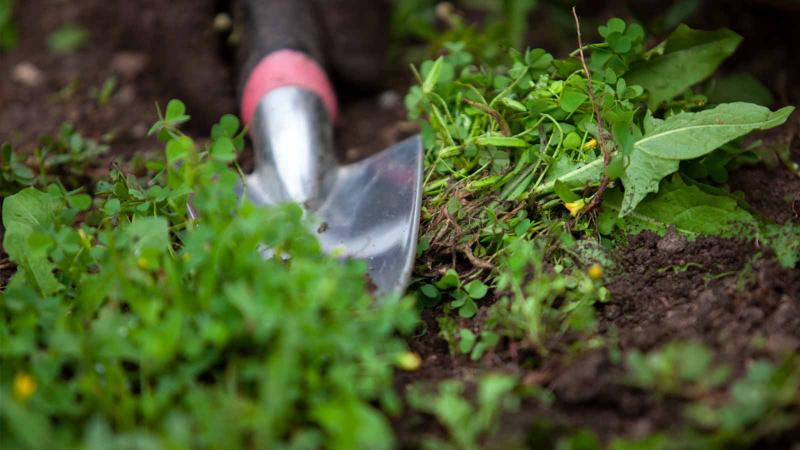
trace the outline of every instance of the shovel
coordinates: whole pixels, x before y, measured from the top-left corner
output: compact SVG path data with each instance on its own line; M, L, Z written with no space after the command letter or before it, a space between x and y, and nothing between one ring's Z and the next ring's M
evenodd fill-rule
M244 0L245 28L245 55L241 86L241 111L244 122L248 125L255 151L255 171L247 176L243 190L252 201L261 206L295 201L303 205L324 251L342 258L365 260L376 295L401 294L408 285L415 255L421 203L422 165L422 146L418 135L355 163L340 166L335 157L332 128L338 112L335 93L322 65L322 38L311 3L307 0Z

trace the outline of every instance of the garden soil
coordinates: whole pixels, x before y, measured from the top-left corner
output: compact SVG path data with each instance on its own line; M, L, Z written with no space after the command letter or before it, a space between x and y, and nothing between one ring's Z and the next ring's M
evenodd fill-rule
M21 34L18 48L0 56L0 138L31 154L41 134L54 134L64 121L72 122L85 137L111 140L111 154L91 165L92 176L99 176L109 169L112 158L130 162L138 153L159 151L159 143L147 136L148 127L155 119L155 104L165 105L169 98L182 98L193 118L187 131L195 136L205 136L214 120L225 113L236 113L236 76L234 50L226 43L227 33L215 32L212 23L221 3L210 0L142 0L134 2L95 0L68 2L29 0L18 3L15 19ZM692 242L670 233L663 237L646 233L630 237L624 249L615 254L617 269L606 276L612 300L598 308L601 334L621 353L631 349L652 350L669 341L685 339L699 340L716 349L719 362L729 364L738 375L757 357L778 360L788 353L800 351L800 271L780 268L768 250L756 243L733 239L700 238ZM679 429L683 399L664 400L623 383L624 364L607 349L574 355L567 351L568 342L553 342L545 360L532 351L503 343L477 363L453 354L438 333L437 311L423 310L424 327L408 344L423 357L419 371L399 373L396 384L401 392L413 383L425 383L455 377L470 383L489 370L516 374L530 387L544 387L554 392L553 402L526 401L519 413L503 421L502 440L529 436L534 429L586 427L605 439L616 435L642 436L659 429ZM406 122L401 99L407 77L400 71L376 88L344 91L341 120L336 127L340 158L350 161L385 147L415 131L415 125ZM778 162L771 167L745 167L732 174L731 183L758 213L781 223L800 220L800 179ZM769 86L774 86L780 103L799 104L796 80L797 67L777 64L799 60L783 54L774 32L762 40L745 36L744 57L730 63L728 69L750 68ZM67 21L86 26L91 36L88 47L71 54L52 54L47 48L48 33ZM442 433L426 415L407 414L393 421L403 448L416 448L424 433ZM795 113L792 123L765 137L765 142L792 146L791 157L800 162L800 117ZM793 430L774 442L759 442L756 448L788 448L800 439L800 430ZM117 87L106 105L98 105L97 93L109 77L116 77ZM0 286L5 284L15 268L0 254ZM460 324L478 329L485 315L485 307L476 318ZM744 19L746 31L757 36L758 12L754 24ZM765 56L752 50L760 45L777 53ZM711 26L731 18L708 15ZM497 438L486 445L502 448L502 441ZM246 168L253 157L245 155L242 162ZM725 389L710 394L724 399ZM795 39L788 29L786 40Z

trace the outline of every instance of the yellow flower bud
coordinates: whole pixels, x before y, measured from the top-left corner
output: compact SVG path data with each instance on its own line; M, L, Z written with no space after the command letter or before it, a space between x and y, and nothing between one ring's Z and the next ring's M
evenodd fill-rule
M583 145L583 150L592 150L596 148L598 143L596 139L592 138Z
M147 270L149 266L149 262L147 258L143 257L139 257L137 260L137 264L139 268L143 270Z
M23 373L18 373L14 379L14 392L17 398L21 400L26 400L34 394L36 390L37 386L35 381L30 375Z
M412 352L404 352L397 358L397 365L402 369L408 371L414 371L418 369L421 364L421 360L420 356L416 353Z
M593 280L597 280L601 278L603 274L603 269L601 265L596 263L595 262L588 270L588 274Z
M576 216L586 205L585 199L580 199L573 202L568 202L563 205L570 211L571 216Z

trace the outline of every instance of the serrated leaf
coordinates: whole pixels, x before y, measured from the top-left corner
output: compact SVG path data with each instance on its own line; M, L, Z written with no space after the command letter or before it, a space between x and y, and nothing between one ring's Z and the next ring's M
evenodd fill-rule
M635 67L624 76L629 84L641 85L649 92L648 107L654 110L663 102L671 99L693 85L709 77L723 61L735 51L743 37L729 30L707 31L694 30L685 25L681 25L658 47L664 52Z
M47 246L36 245L31 243L31 237L42 230L56 222L57 215L64 207L63 203L56 197L33 188L27 188L3 200L2 219L5 231L3 246L10 259L20 267L26 279L36 287L42 295L49 295L61 289L62 285L58 282L53 274L54 266L47 257Z
M625 196L620 213L621 217L631 213L642 200L650 193L658 191L658 186L661 179L678 170L680 161L691 159L706 155L722 145L752 131L769 129L784 123L795 108L788 106L772 113L768 108L746 103L732 103L720 105L712 109L696 113L681 113L670 117L665 120L652 120L646 124L647 133L634 144L634 149L630 157L630 162L622 178L625 189Z
M641 202L635 210L624 217L624 226L626 231L632 234L647 230L663 235L669 226L674 225L678 232L691 237L695 237L701 234L727 237L739 235L744 231L756 229L756 221L750 213L739 207L737 200L729 196L709 194L698 187L687 185L679 176L664 183L659 193ZM602 209L617 214L622 209L623 195L619 188L607 192Z

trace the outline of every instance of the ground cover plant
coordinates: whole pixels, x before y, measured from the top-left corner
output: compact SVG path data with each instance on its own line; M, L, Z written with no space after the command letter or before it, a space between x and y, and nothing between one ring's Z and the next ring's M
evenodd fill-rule
M17 130L1 120L0 185L3 231L0 270L0 439L3 448L186 448L673 449L794 448L800 429L800 238L796 135L797 117L775 85L762 86L752 75L714 75L747 41L728 29L680 25L702 2L678 2L662 17L638 22L580 8L578 16L558 2L520 0L443 4L422 0L396 1L393 26L402 39L395 48L413 62L405 102L394 105L386 92L365 104L345 99L340 134L388 135L394 141L418 125L426 150L423 216L414 281L406 298L372 298L361 263L338 261L321 253L298 204L262 209L236 197L236 186L247 163L245 132L233 115L217 117L209 132L188 116L204 110L164 98L129 101L132 88L145 97L169 62L159 59L133 77L125 70L47 79L49 85L19 89L71 119L31 121ZM90 67L99 56L112 60L130 29L97 42L111 12L103 1L48 8L82 12L50 18L37 46L48 56L32 60L43 68ZM206 38L177 17L202 17L201 1L146 6L144 17L163 17L181 29L178 48ZM565 39L561 48L521 50L541 12L549 11ZM36 0L15 3L15 16L7 15L0 0L0 30L39 23ZM24 37L3 48L2 70L28 58L31 42ZM0 88L24 112L43 107ZM215 87L228 82L222 74L208 79ZM44 137L30 137L44 123ZM148 30L145 19L131 30Z

